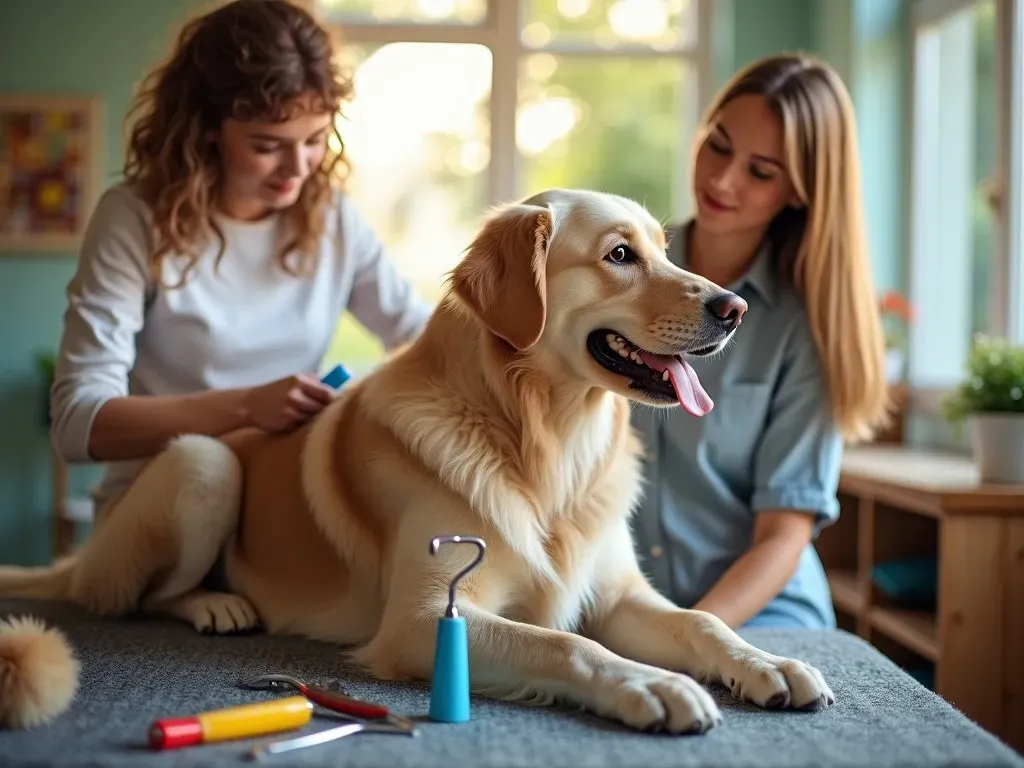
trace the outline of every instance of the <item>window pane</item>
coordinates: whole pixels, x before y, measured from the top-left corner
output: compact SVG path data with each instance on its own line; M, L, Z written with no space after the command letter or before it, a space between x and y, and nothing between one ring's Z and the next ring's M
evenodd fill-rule
M1024 169L1022 161L1024 157L1024 77L1019 76L1024 70L1024 3L1017 2L1010 7L1011 41L1005 53L1018 77L1013 78L1008 96L1011 107L1009 113L1011 117L1008 166L1017 166L1006 170L1008 180L1006 222L1008 244L1007 263L1008 284L1006 294L1008 314L1007 323L1007 334L1013 343L1024 344Z
M491 54L486 46L463 44L395 43L373 48L350 48L347 53L356 59L355 96L339 125L354 170L348 187L357 205L384 244L390 257L428 300L435 302L441 297L445 273L452 269L469 243L485 210L487 189ZM380 345L348 317L341 324L331 351L332 359L362 369L380 357Z
M972 113L973 117L973 168L972 251L971 255L972 271L971 295L972 299L972 333L987 331L989 326L989 306L991 263L994 257L994 220L988 200L988 181L994 178L997 147L996 132L997 109L996 97L995 0L978 3L970 14L973 34L973 53L972 70L974 81Z
M525 58L521 71L520 99L517 120L517 143L523 158L527 194L549 187L584 187L621 194L645 204L659 221L677 220L689 210L686 183L694 99L688 64L674 58L607 58L560 56L540 52Z
M911 290L918 312L911 334L911 379L918 385L945 387L959 381L972 335L989 330L991 264L995 256L995 225L987 186L996 169L995 0L984 0L918 32L916 43L914 167L914 258Z
M588 46L611 47L622 44L642 44L665 49L692 45L695 39L696 17L696 0L524 0L522 40L528 46L541 47L551 44L584 44Z
M486 18L486 0L316 0L317 7L325 17L343 22L349 21L359 23L447 23L478 24Z

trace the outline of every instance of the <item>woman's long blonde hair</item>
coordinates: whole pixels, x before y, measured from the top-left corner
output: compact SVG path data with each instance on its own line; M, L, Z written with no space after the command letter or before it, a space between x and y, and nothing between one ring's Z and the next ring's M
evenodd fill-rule
M823 362L834 419L849 442L868 439L889 420L889 394L884 372L884 338L866 242L856 122L850 97L840 77L827 65L811 56L779 55L762 59L739 71L716 96L705 115L703 130L726 103L742 95L761 95L782 121L784 140L784 161L803 208L786 208L771 224L768 231L781 275L791 283L804 302L814 339Z
M168 58L145 77L125 119L130 128L124 178L151 208L157 240L149 261L154 278L159 276L161 259L173 253L186 259L182 283L195 265L203 247L212 234L219 242L222 256L225 242L211 215L222 179L217 146L206 138L225 118L278 120L288 118L287 107L299 96L312 92L325 110L335 114L352 93L351 81L340 72L333 36L307 11L285 0L231 0L185 23ZM311 272L316 252L314 246L323 230L327 203L349 166L335 125L331 128L337 145L329 145L323 162L305 182L297 202L286 213L291 239L280 246L279 259L283 269L293 274ZM294 250L300 263L294 268L288 256Z

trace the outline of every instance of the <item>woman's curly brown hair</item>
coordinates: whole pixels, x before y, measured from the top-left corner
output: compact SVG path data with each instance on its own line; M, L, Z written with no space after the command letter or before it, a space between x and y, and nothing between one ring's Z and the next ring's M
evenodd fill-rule
M124 178L151 208L157 237L150 264L156 277L163 257L173 253L187 258L182 283L193 268L212 233L220 243L219 262L225 239L210 215L220 190L221 170L217 145L206 138L227 118L285 120L290 102L302 95L313 93L326 109L335 114L352 95L352 83L339 69L333 37L310 13L284 0L235 0L186 22L168 59L144 79L125 120L136 119L129 133ZM328 146L323 162L304 183L298 201L285 214L292 237L283 245L278 258L283 268L291 274L308 274L314 266L315 244L324 227L326 205L349 167L336 123L331 125L337 147ZM293 251L300 259L296 270L286 257Z

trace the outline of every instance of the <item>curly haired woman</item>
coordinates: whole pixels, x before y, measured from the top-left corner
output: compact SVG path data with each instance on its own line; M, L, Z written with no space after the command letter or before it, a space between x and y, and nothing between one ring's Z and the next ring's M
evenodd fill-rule
M333 393L315 376L341 313L348 310L390 349L418 334L431 309L416 296L385 255L377 238L341 190L346 162L333 117L351 94L351 84L337 68L331 36L309 13L283 0L236 0L186 23L168 60L147 76L128 115L137 117L131 129L123 180L102 195L93 214L70 287L52 399L54 445L67 461L108 462L107 475L96 496L100 505L130 481L143 461L177 434L196 433L216 436L247 425L280 431L292 429L320 411Z

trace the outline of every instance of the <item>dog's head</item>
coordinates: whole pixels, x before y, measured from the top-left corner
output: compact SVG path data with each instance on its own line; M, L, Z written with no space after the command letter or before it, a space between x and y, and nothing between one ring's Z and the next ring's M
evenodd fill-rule
M599 386L653 406L682 405L691 415L705 415L713 406L685 357L709 355L723 348L738 326L747 306L741 298L694 274L678 268L666 258L663 229L643 206L616 195L578 190L549 190L518 203L503 206L490 215L452 276L453 290L488 329L541 369L559 386Z

